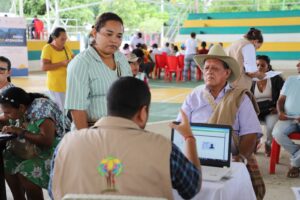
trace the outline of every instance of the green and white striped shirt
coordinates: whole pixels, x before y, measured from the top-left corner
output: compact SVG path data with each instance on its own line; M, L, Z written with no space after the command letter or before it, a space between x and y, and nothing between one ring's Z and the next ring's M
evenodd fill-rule
M112 71L102 60L96 51L93 47L89 46L87 49L78 55L72 60L68 66L67 71L67 88L65 104L65 109L70 110L85 110L87 113L89 122L93 122L96 121L102 117L107 115L106 99L106 95L108 90L110 86L114 81L118 79L117 69ZM117 51L114 55L114 59L117 66L120 70L122 76L132 76L131 68L125 56L121 52Z

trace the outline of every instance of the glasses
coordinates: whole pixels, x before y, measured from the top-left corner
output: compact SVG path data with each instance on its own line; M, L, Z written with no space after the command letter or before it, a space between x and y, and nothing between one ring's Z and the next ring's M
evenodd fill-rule
M0 73L5 73L8 69L3 67L0 67Z

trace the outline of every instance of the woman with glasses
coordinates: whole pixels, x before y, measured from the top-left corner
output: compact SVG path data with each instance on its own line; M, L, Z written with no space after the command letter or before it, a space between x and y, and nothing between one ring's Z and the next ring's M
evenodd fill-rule
M11 82L10 76L11 72L11 63L9 59L3 56L0 56L0 93L6 89L14 86Z
M59 107L63 111L64 109L64 105L66 88L67 66L70 61L74 56L70 48L66 45L67 35L65 29L57 26L51 34L49 38L48 43L43 47L41 56L42 64L42 69L47 72L47 85L51 97L54 101Z
M130 67L126 58L119 50L123 38L124 28L122 19L114 13L107 12L99 16L96 21L92 34L94 40L88 48L75 57L69 65L67 71L67 88L65 108L66 109L71 112L73 123L72 129L79 129L86 128L93 125L100 118L107 115L106 100L106 94L111 84L121 76L132 76Z

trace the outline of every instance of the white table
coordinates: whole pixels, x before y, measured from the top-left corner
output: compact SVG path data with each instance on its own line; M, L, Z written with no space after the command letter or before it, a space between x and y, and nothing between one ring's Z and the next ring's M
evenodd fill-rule
M231 178L217 182L202 181L202 186L200 192L192 199L197 200L232 200L236 199L251 200L257 200L254 192L249 174L245 165L242 163L233 162L231 165L231 171L232 173ZM182 199L175 189L173 190L174 200L180 200Z

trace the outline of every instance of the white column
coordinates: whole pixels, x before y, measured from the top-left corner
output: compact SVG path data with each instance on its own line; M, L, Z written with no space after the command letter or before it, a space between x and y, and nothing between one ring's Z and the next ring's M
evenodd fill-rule
M164 24L163 22L161 29L161 47L165 46L164 45ZM161 12L164 12L164 0L161 0Z
M23 7L23 0L19 0L19 13L20 17L23 17L24 16Z

